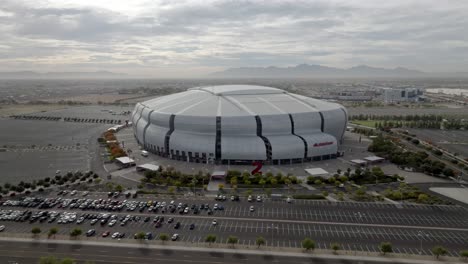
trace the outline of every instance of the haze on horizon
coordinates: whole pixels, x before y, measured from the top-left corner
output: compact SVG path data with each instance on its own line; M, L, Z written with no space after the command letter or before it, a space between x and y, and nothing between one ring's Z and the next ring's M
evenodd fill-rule
M429 72L455 72L466 71L468 61L468 1L408 0L379 1L369 0L299 1L175 1L133 0L2 0L0 7L0 71L94 71L105 70L143 76L160 77L197 77L228 68L241 67L292 66L303 63L345 68L363 64L378 67L390 68L403 67Z

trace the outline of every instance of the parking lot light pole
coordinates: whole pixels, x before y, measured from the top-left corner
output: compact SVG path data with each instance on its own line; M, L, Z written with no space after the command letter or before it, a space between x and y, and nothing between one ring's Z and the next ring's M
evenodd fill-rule
M423 240L423 236L429 237L428 236L430 235L428 234L427 234L422 231L418 231L418 236L420 239L420 250L419 254L422 255L423 250L422 246Z
M362 223L363 222L363 218L364 214L360 212L356 212L358 213L354 213L354 216L358 219L358 223ZM364 233L364 231L362 228L362 232Z
M273 229L274 229L278 230L278 226L274 227L276 226L273 226L273 223L271 226L267 226L267 230L271 229L271 241L270 239L271 243L272 245L273 243Z

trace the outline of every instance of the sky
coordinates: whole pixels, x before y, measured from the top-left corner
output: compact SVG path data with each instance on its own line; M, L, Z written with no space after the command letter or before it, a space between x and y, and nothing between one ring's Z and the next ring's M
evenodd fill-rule
M96 0L0 0L0 71L88 71L107 70L115 72L154 77L197 77L232 67L260 67L275 66L284 67L307 63L342 68L363 65L388 68L403 67L430 72L449 72L466 71L468 64L468 0L381 0L277 1L273 0L257 1L238 1Z

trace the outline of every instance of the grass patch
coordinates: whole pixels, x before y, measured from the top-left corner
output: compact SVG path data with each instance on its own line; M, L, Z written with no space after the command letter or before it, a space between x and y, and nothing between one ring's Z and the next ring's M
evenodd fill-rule
M369 127L374 128L375 128L375 124L378 122L382 122L378 120L352 120L349 122L356 124Z

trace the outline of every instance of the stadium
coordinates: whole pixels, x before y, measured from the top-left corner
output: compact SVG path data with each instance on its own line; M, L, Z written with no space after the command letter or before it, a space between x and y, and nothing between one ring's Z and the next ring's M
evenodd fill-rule
M190 162L217 164L250 164L255 161L261 161L265 164L289 164L337 158L338 146L342 141L347 124L347 110L338 104L315 99L269 87L248 85L222 85L191 88L186 91L157 98L136 104L131 116L135 138L145 150L167 158Z

